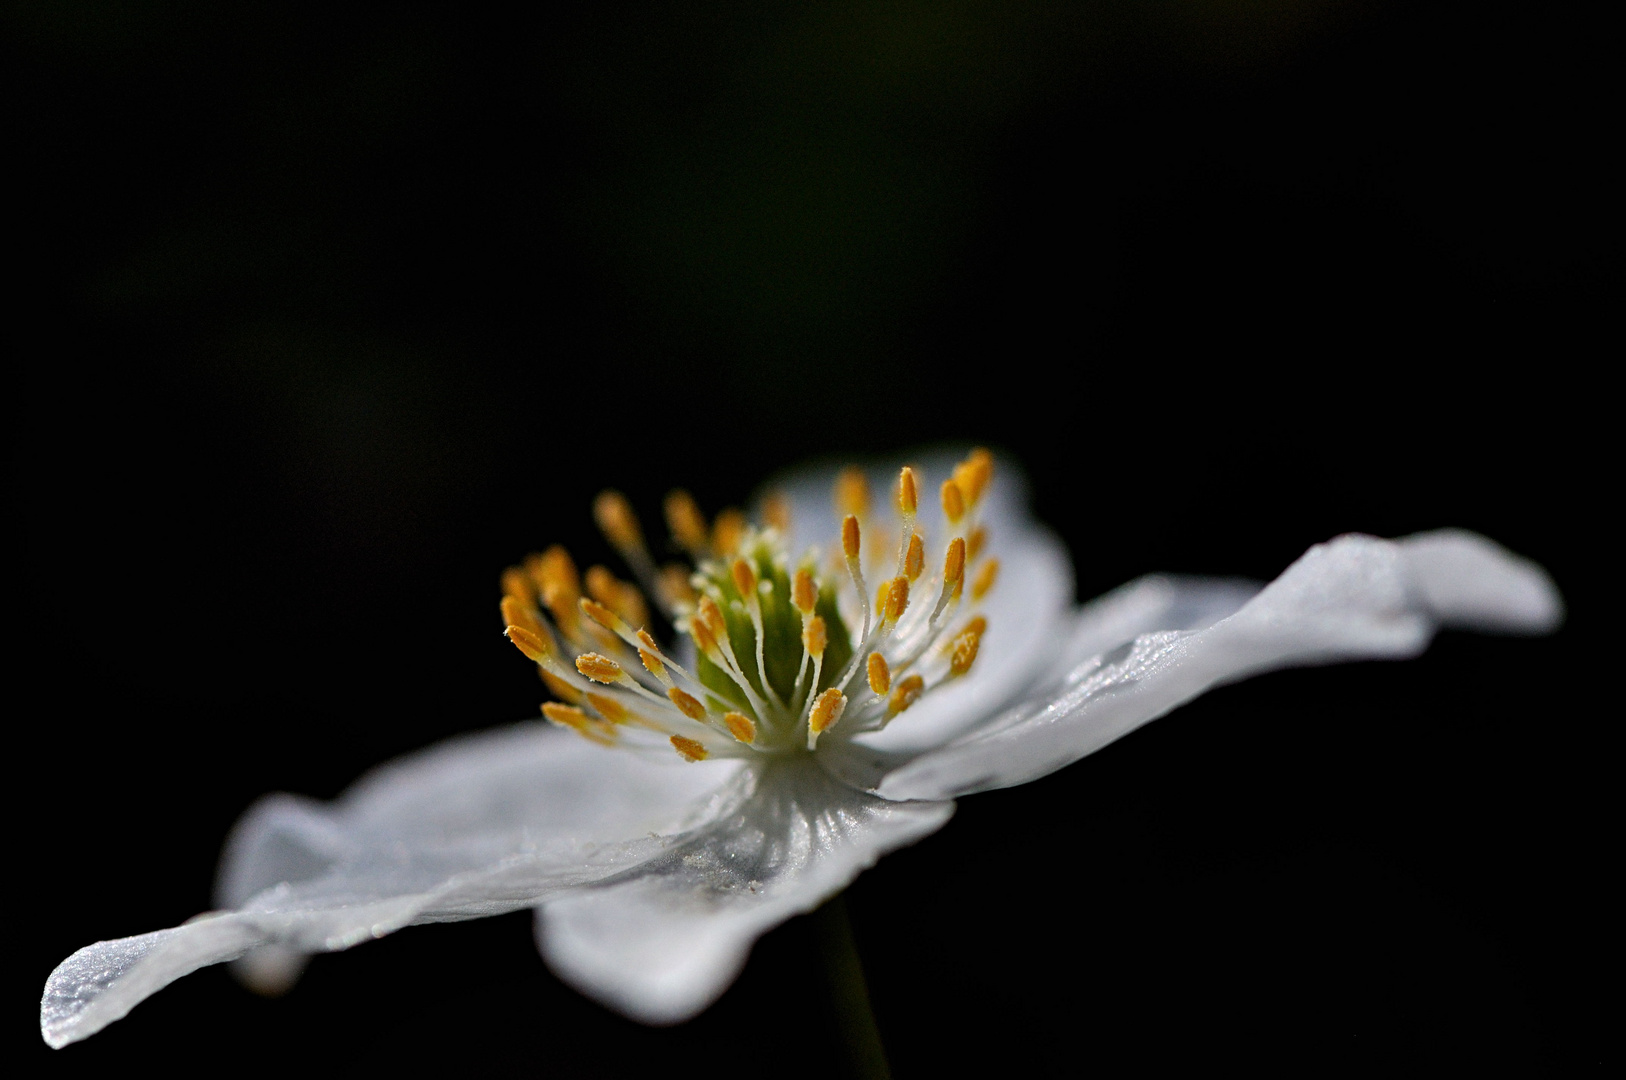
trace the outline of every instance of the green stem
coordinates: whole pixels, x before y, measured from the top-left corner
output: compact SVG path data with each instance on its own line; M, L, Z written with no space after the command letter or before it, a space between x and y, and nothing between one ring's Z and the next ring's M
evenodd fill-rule
M839 1037L850 1072L863 1080L890 1080L891 1075L843 895L839 894L818 908L813 917L820 939L819 944Z

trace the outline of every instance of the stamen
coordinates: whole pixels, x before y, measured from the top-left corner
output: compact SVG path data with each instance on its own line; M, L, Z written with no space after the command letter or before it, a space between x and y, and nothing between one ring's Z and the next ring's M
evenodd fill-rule
M829 688L817 700L809 716L809 722L807 748L811 750L815 749L818 736L833 726L840 718L848 701L839 689Z
M648 672L664 684L670 686L670 678L666 673L664 665L657 655L659 650L657 644L647 630L640 629L636 635L641 645L639 652L640 659Z
M575 664L576 669L587 678L602 684L613 684L624 678L624 672L617 662L598 653L586 653L576 658Z
M973 620L972 624L953 640L950 661L950 677L963 676L970 668L977 656L979 650L982 627L977 624L979 620Z
M757 581L754 569L748 561L742 558L736 558L731 565L731 576L742 598L748 606L756 602L756 587Z
M697 741L678 735L671 735L670 742L680 756L691 763L705 760L709 755L705 747Z
M804 647L809 654L815 657L821 657L826 649L828 641L825 620L819 616L814 616L805 622L802 638Z
M579 704L583 699L583 692L558 675L543 668L539 668L539 674L544 684L555 697L569 704Z
M690 571L679 563L670 563L661 568L657 576L656 590L670 611L675 612L692 607L696 599L696 594L690 582Z
M904 574L911 583L917 580L923 568L924 558L924 548L923 541L919 533L911 532L904 567Z
M590 619L619 636L632 634L631 628L612 610L600 603L584 597L578 602L581 609Z
M868 484L864 472L855 466L849 466L841 470L836 479L834 493L836 510L838 514L860 517L866 514L869 500Z
M768 678L765 657L766 636L762 614L757 575L750 562L742 558L736 558L731 566L731 577L743 600L752 624L755 638L755 662L764 693L776 706L783 707L782 703Z
M902 523L902 527L897 555L897 563L896 574L904 574L909 546L913 538L913 525L918 507L918 486L913 469L907 466L901 469L898 482L897 503Z
M712 642L712 650L705 653L744 693L753 709L761 716L768 714L767 706L744 672L734 651L725 619L717 603L709 596L701 596L697 611L698 618ZM703 647L702 636L694 633L695 620L691 619L691 634L695 639L697 647ZM756 637L760 643L762 635L759 631ZM768 686L765 676L762 681Z
M765 497L762 506L762 512L764 523L787 537L789 533L791 524L790 501L783 491L772 491Z
M518 625L540 636L546 632L533 608L513 593L504 596L500 603L500 611L505 625Z
M884 613L884 622L895 625L906 610L909 600L909 582L906 577L901 576L893 578L887 590Z
M808 658L812 657L812 679L805 686L809 694L818 687L822 672L822 663L828 643L826 623L823 617L815 615L804 619L802 638L803 656L798 672L793 712L799 714L806 698L803 691L803 677L806 672Z
M888 719L906 710L921 696L924 690L924 680L919 674L911 674L901 681L893 692L888 704L887 715Z
M667 695L669 699L683 714L693 720L702 721L706 718L706 711L704 707L697 699L677 687L668 688Z
M529 575L521 567L509 567L503 572L501 580L501 590L505 597L511 596L525 606L534 606L536 599L535 587Z
M993 465L992 455L985 449L976 447L966 459L954 468L953 479L960 487L970 506L975 507L978 503L992 477Z
M805 617L812 614L815 609L817 600L817 588L810 570L803 568L797 571L793 581L792 594L792 601L797 610Z
M572 640L576 639L579 623L576 603L580 595L580 579L574 562L562 546L554 545L542 554L526 558L525 568L535 582L539 596L566 637Z
M737 741L748 744L754 743L756 736L756 727L750 718L739 712L732 711L724 715L723 721L724 725Z
M954 479L945 480L941 488L941 501L944 514L951 525L957 525L964 515L966 507L963 492Z
M900 514L906 518L911 518L916 514L918 506L918 489L915 474L912 468L906 466L901 469L899 477L897 498Z
M978 525L971 532L967 538L966 558L971 561L975 560L981 552L985 545L987 536L987 532L984 526Z
M871 618L867 592L859 563L859 556L861 535L858 517L850 512L843 520L842 533L843 551L850 576L857 591L862 606L863 626L859 640L868 639Z
M633 714L618 702L606 695L592 692L587 692L584 696L587 701L606 721L617 724L625 723L630 719L635 718Z
M994 585L999 569L999 561L992 558L986 562L978 573L973 583L972 594L973 600L980 600Z
M664 504L665 515L669 530L678 544L696 558L704 555L708 547L708 531L705 519L694 500L687 491L677 489L667 495Z
M632 625L642 626L648 624L649 616L647 605L639 589L631 583L619 580L605 567L596 565L588 569L586 576L587 593L600 603L608 607Z
M621 554L625 557L632 551L643 551L644 545L641 529L636 516L624 495L614 490L605 490L596 497L593 508L594 518L600 529Z
M748 523L742 512L734 508L726 508L718 514L713 527L712 545L715 553L721 556L728 556L734 554L747 531Z
M890 687L891 675L886 661L880 652L872 652L867 663L867 669L868 680L871 690L879 697L885 695Z
M511 624L505 628L505 635L531 660L539 664L544 663L550 655L549 643L540 635L521 625Z
M604 746L612 746L617 741L613 728L589 717L581 709L552 702L542 703L541 711L548 720L560 726L570 728L589 740Z

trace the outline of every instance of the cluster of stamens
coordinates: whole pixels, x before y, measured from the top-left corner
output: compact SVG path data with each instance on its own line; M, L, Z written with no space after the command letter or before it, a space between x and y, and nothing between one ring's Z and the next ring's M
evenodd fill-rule
M658 732L684 759L813 748L838 721L846 733L879 730L937 686L966 674L977 655L987 619L977 614L948 632L968 590L973 608L994 584L999 562L982 554L987 535L976 516L992 478L992 456L980 448L956 466L939 490L948 539L937 572L927 574L927 540L918 521L920 479L913 467L901 469L893 496L901 527L896 534L869 520L869 484L860 469L842 470L833 497L841 522L840 545L821 568L817 550L804 554L793 568L787 548L789 503L781 494L766 499L756 526L737 510L723 510L709 527L694 500L682 490L667 495L665 515L674 546L693 562L655 565L632 507L620 493L606 490L594 503L595 520L640 584L622 580L600 565L582 575L565 549L557 545L504 572L501 610L509 639L534 662L556 700L541 705L546 718L602 745L614 745L629 728ZM650 604L694 644L693 671L678 662L649 632ZM888 571L871 598L864 571L866 562L872 574Z

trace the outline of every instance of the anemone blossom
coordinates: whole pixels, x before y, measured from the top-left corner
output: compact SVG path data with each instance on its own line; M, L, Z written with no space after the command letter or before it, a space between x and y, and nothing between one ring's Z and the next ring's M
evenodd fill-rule
M761 933L836 894L881 856L942 828L960 795L1026 783L1067 765L1213 687L1281 667L1418 654L1443 624L1510 633L1545 633L1562 619L1559 597L1542 569L1469 532L1437 531L1392 541L1351 534L1314 547L1270 584L1150 575L1077 608L1066 550L1026 514L1019 480L982 450L957 463L931 459L893 474L803 472L764 498L756 524L729 510L708 525L689 496L674 492L665 505L672 538L691 562L657 567L626 499L608 492L594 506L600 525L639 581L636 585L595 566L582 575L557 547L505 573L502 609L509 637L536 665L554 697L538 720L457 739L371 771L331 805L285 794L265 797L234 828L221 867L216 910L173 928L87 946L51 973L40 1009L43 1038L57 1048L91 1035L173 980L205 965L234 960L248 982L272 989L290 985L311 953L344 949L414 923L459 920L534 907L538 946L555 973L585 994L639 1021L668 1024L698 1014L727 989ZM663 645L651 631L650 600L679 636ZM890 492L891 511L874 509L871 488Z

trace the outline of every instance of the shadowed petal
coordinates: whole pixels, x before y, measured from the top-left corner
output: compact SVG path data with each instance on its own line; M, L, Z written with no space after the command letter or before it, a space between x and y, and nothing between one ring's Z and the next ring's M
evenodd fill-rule
M1137 637L1124 655L1091 658L1074 669L1058 686L1028 699L971 736L898 767L881 781L877 791L890 799L939 799L1023 783L1065 766L1215 686L1278 668L1362 658L1402 658L1420 653L1442 623L1533 634L1550 630L1563 616L1558 594L1542 569L1473 534L1449 530L1392 542L1353 534L1314 548L1234 614L1200 630L1149 632Z
M331 806L289 796L271 796L252 808L234 830L222 865L218 896L239 910L208 916L174 929L93 945L76 953L52 972L41 1007L42 1034L55 1047L89 1036L174 979L206 965L245 957L250 978L297 974L299 955L343 949L414 923L474 918L534 906L542 898L614 875L663 854L692 829L731 811L742 790L736 762L685 763L669 752L658 757L598 747L549 725L526 724L450 742L371 772Z
M646 1023L675 1023L692 1017L711 1004L737 976L756 937L794 915L810 911L845 886L883 854L916 841L942 827L953 813L952 803L892 803L841 785L805 758L771 765L758 776L756 796L629 875L546 902L538 911L537 938L546 961L563 980L607 1006Z

